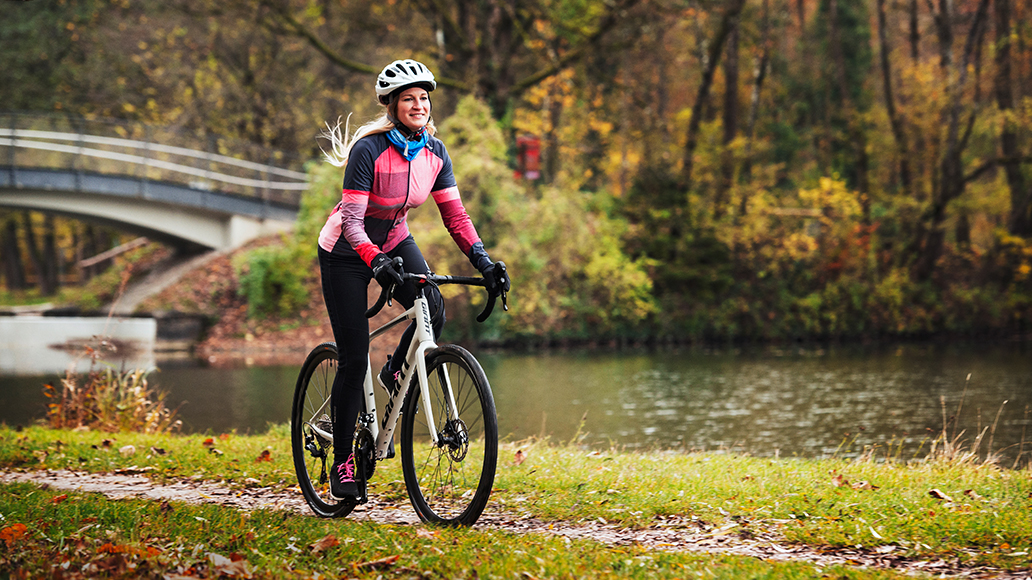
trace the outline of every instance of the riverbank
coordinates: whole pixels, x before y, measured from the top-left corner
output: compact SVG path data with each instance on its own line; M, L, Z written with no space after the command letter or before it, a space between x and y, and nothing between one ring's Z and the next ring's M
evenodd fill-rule
M940 454L907 464L875 461L764 459L721 453L634 453L591 451L534 439L502 443L495 490L483 522L473 530L454 532L414 525L397 460L381 463L370 488L374 501L352 517L330 523L309 514L295 488L287 429L281 426L259 435L218 434L179 436L0 428L0 504L5 526L26 525L18 544L8 543L0 565L32 565L39 573L50 573L46 555L84 567L95 560L97 549L61 552L52 546L92 544L94 536L131 554L155 548L157 555L135 559L156 573L182 571L211 552L228 559L236 552L249 562L256 577L270 577L296 569L311 574L372 578L384 573L430 577L584 577L682 577L699 573L723 577L824 578L895 578L899 574L929 573L968 577L1027 578L1032 561L1032 471L1012 471ZM79 489L146 501L101 502ZM350 566L400 556L385 568L355 569ZM313 546L330 532L338 541L331 549L315 550ZM478 551L492 545L494 558Z

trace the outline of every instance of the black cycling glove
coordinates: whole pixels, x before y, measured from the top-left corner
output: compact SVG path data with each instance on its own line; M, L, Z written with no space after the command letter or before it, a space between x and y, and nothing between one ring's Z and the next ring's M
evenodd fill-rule
M490 295L497 295L503 292L508 292L511 285L504 262L499 261L493 263L486 267L481 272L487 284L486 288Z
M370 264L373 272L374 277L381 287L386 288L392 285L401 286L403 282L402 278L391 259L385 253L381 253L374 257Z
M487 282L487 289L490 294L496 295L503 291L508 292L511 285L503 262L492 262L486 251L482 242L477 242L471 247L468 257L471 263L484 277Z

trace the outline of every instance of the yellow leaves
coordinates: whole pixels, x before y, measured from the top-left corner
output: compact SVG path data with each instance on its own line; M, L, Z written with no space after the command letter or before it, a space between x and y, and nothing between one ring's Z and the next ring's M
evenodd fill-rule
M836 178L820 177L818 187L811 189L803 189L799 191L799 198L802 203L812 208L822 210L825 216L821 221L830 222L836 219L842 219L855 218L861 216L861 205L858 193L847 189L845 182Z

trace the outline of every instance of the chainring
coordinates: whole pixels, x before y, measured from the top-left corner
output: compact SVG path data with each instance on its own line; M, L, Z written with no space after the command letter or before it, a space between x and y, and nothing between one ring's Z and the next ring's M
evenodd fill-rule
M354 451L356 462L356 467L364 475L363 479L366 483L371 478L375 470L376 461L375 456L376 451L374 438L369 430L363 427L356 434L354 446Z

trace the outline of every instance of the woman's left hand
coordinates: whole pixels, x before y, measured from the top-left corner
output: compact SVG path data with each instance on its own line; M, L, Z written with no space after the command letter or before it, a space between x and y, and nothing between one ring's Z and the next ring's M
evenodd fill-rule
M504 262L499 261L490 264L481 271L486 283L486 287L489 293L496 296L502 292L508 292L511 286L510 280Z

